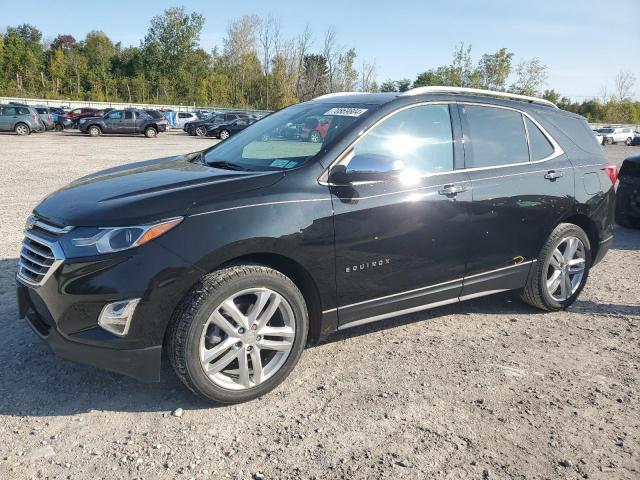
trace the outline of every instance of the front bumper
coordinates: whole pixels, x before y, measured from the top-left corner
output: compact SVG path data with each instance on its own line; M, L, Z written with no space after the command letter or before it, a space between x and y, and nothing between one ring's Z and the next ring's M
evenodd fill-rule
M60 357L124 374L145 381L158 381L160 373L160 355L167 326L178 303L202 274L196 267L155 242L151 242L136 249L93 257L61 260L40 282L31 284L26 280L20 266L17 281L17 290L20 318L26 318L34 330ZM99 314L107 303L141 297L133 316L128 333L124 336L114 335L98 325ZM36 236L56 245L56 236L39 232ZM20 261L23 262L24 250L24 246ZM30 230L32 236L36 230Z
M156 382L160 380L161 357L161 345L144 348L119 350L102 346L84 344L68 338L59 332L41 298L38 302L37 293L18 282L17 290L20 318L26 318L28 324L33 330L52 350L55 354L65 359L126 375L144 382Z

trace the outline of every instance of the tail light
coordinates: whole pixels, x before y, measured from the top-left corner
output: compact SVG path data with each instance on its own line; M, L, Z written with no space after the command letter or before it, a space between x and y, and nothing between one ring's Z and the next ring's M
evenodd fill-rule
M32 114L31 116L33 120L38 120L39 118L39 116L35 114Z
M605 165L604 169L608 175L613 185L617 182L618 178L618 173L617 168L615 165L611 164L606 164L608 165Z

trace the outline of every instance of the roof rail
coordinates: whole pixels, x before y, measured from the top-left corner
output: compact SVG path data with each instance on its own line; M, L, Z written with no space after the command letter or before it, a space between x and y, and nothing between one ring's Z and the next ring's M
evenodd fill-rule
M356 95L367 94L371 92L333 92L335 93L330 93L326 94L313 98L313 100L336 97L341 96Z
M550 101L536 97L522 95L505 92L481 89L462 87L440 86L426 86L422 87L417 87L400 94L400 96L409 96L432 93L472 94L506 98L518 100L550 106L554 108L559 109L557 105Z

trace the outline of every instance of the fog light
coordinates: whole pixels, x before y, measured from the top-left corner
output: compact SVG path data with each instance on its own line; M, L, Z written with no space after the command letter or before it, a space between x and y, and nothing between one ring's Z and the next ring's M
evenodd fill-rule
M136 307L141 299L135 299L115 302L107 304L103 309L99 317L98 324L104 329L119 336L124 336L128 333L131 321Z

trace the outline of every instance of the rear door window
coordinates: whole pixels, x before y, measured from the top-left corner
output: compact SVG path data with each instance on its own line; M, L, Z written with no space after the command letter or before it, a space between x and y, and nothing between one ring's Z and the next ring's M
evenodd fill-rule
M463 117L466 124L466 135L468 139L465 143L466 161L466 168L476 168L489 167L528 162L529 158L529 152L522 114L516 111L503 108L471 105L462 105Z
M554 149L552 145L547 138L542 132L530 119L525 117L529 141L531 161L541 160L549 156L553 153Z

